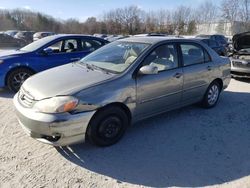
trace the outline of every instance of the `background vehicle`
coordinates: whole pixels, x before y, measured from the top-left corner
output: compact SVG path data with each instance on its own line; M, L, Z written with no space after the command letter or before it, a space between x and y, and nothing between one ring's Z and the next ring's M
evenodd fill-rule
M33 37L33 41L35 41L48 36L55 35L55 33L53 32L38 32L34 34Z
M230 63L229 58L221 57L209 47L196 40L180 39L169 39L165 37L132 37L113 42L97 50L76 63L62 66L42 72L25 81L19 93L15 95L14 102L20 122L33 138L51 145L67 145L83 141L85 136L96 145L105 146L114 144L122 137L130 123L177 108L199 102L206 108L214 107L218 101L221 91L227 87L230 81Z
M133 36L138 37L152 36L167 36L167 34L161 33L147 33L145 34L138 34Z
M216 41L211 39L198 38L196 39L206 44L211 48L219 54L217 55L223 56L227 56L228 52L227 54L227 50L226 47L222 45Z
M233 49L231 61L231 73L233 77L245 77L250 78L250 32L244 32L246 33L237 34L233 36Z
M10 35L8 36L14 37L15 35L16 34L20 31L17 30L9 30L4 32L6 33L4 34Z
M13 91L18 91L23 82L30 76L35 73L54 67L79 60L83 57L104 45L109 42L102 39L90 36L80 35L54 35L42 39L32 43L18 50L9 51L5 51L0 53L0 87L6 86Z
M11 36L4 33L1 33L0 36L0 47L3 48L19 48L25 46L26 42L25 41L21 39L17 39L12 37Z
M228 45L228 42L226 41L228 41L224 35L214 34L216 35L206 35L200 34L202 35L197 35L196 38L206 38L217 41L219 44L225 47L229 46Z
M93 34L93 36L105 39L105 38L109 36L106 34L101 34L95 33L97 34Z
M25 41L26 44L28 44L32 42L33 42L33 34L36 32L32 31L20 31L13 37L19 39L20 39L24 41Z
M104 39L107 40L110 42L111 42L121 39L129 37L130 36L116 35L110 35Z

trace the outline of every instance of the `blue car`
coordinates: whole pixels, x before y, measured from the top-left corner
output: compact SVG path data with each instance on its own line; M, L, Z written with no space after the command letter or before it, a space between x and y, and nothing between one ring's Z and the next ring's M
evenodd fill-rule
M90 53L108 43L108 41L96 37L84 35L79 35L66 34L60 35L49 36L42 39L36 41L22 48L17 50L7 51L0 52L0 87L4 87L6 86L11 90L15 92L18 91L23 82L29 77L34 74L50 68L58 66L77 61L84 57Z

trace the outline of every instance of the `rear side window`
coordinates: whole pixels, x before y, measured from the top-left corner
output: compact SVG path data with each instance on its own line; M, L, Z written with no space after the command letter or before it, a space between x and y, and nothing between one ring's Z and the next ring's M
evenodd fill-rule
M65 40L64 49L65 52L73 52L78 51L77 44L77 40L75 39L67 39L69 40Z
M208 62L210 61L210 57L209 55L200 45L196 44L182 44L180 45L183 59L183 65L186 66L192 65L199 64L203 63Z
M81 42L81 50L84 51L93 51L99 48L103 45L102 42L95 40L86 39L82 39Z

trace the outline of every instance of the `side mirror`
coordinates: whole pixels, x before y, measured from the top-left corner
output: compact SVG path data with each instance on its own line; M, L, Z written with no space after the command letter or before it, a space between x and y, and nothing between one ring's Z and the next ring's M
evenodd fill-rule
M53 49L49 48L46 48L42 50L42 52L44 55L48 55L53 53Z
M158 68L156 66L152 65L148 65L141 67L139 71L139 74L143 75L147 75L158 74Z

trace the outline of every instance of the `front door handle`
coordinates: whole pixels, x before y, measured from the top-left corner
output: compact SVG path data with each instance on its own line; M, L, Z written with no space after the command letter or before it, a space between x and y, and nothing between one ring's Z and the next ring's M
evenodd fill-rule
M207 66L207 70L210 71L212 70L212 67L211 66Z
M81 59L82 58L72 58L69 60L73 61L77 61Z
M173 76L176 78L180 78L182 75L182 73L177 73Z

